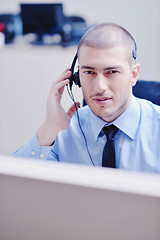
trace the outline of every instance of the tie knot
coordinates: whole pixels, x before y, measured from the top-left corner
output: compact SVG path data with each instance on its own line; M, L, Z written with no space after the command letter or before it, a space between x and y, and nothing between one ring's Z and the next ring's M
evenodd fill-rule
M105 126L103 129L103 131L107 137L107 139L108 139L112 140L119 129L115 126L113 125L109 125L111 126Z

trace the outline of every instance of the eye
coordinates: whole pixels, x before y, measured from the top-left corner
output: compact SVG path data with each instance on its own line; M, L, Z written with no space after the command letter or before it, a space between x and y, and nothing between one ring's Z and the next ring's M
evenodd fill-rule
M96 74L94 72L90 70L87 70L83 72L86 74Z
M118 73L118 70L110 70L105 73L107 74L114 74Z

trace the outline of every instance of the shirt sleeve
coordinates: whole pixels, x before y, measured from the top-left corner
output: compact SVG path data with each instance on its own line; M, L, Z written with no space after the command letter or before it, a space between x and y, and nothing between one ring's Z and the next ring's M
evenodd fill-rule
M34 134L32 138L25 144L19 149L10 156L15 157L22 157L26 158L43 159L47 159L48 156L51 150L52 146L40 146L38 139L36 134ZM49 160L58 160L54 157L56 156L52 156L54 158ZM51 156L49 157L51 158Z

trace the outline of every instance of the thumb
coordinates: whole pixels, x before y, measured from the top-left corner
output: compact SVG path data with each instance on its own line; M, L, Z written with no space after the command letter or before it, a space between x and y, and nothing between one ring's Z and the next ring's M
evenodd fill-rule
M80 103L79 102L75 102L78 104L76 105L76 104L73 104L69 109L67 113L70 118L72 118L72 117L78 109L78 106L76 106L79 105L80 107Z

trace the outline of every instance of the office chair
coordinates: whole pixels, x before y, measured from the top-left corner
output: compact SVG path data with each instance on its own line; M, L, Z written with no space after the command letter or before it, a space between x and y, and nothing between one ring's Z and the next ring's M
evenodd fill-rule
M138 80L136 84L133 88L133 95L136 97L148 100L155 104L159 105L160 107L160 81L150 81L142 80ZM87 105L86 104L85 100L83 100L83 106Z
M79 16L65 16L64 18L64 22L65 22L63 27L64 31L63 36L62 34L62 39L66 40L66 42L69 41L67 42L71 41L77 45L79 42L84 33L88 30L87 24L84 18L83 18Z
M133 92L134 96L144 99L146 99L150 101L155 104L160 105L160 81L150 81L142 80L138 80L136 84L133 88Z

